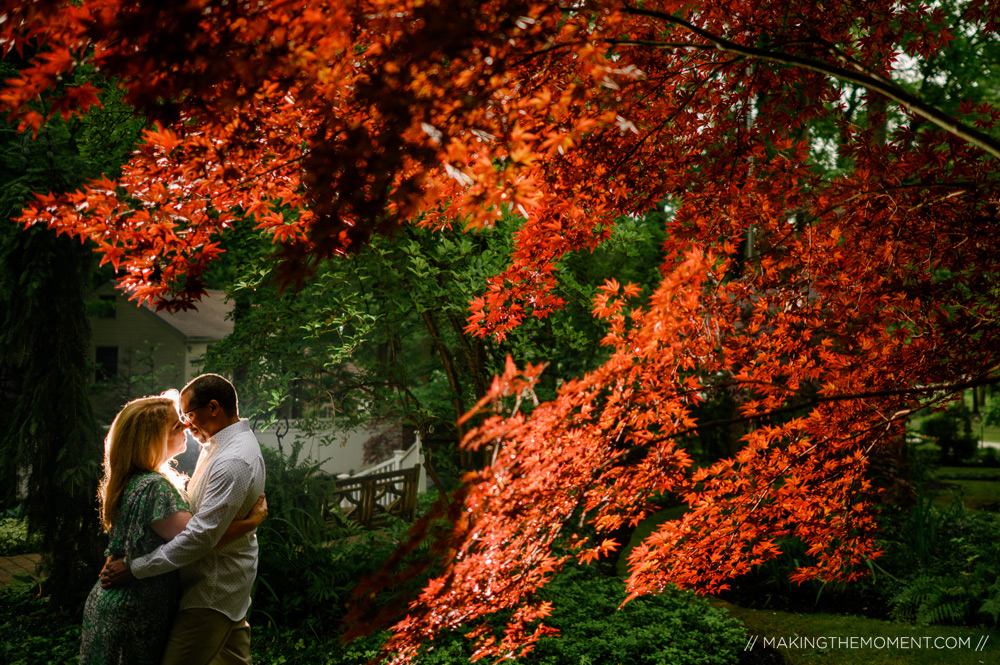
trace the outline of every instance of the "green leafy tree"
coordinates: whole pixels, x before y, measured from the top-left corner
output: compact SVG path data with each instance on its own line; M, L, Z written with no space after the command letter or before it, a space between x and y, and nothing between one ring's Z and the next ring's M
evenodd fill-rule
M493 228L474 234L406 227L392 238L378 237L358 254L325 262L298 291L281 290L274 279L271 245L261 232L245 226L227 246L226 264L211 277L217 285L226 287L234 302L235 332L210 350L207 365L214 370L234 372L249 411L269 413L271 418L293 417L305 428L318 428L332 421L345 428L377 421L400 423L420 433L424 440L455 440L461 433L455 422L485 394L491 377L501 371L508 353L519 362L551 362L558 365L539 388L541 398L555 396L555 377L584 373L608 354L599 341L606 332L588 311L598 288L612 273L646 285L655 283L664 212L645 216L623 219L607 242L588 255L570 254L560 264L560 295L567 305L544 319L529 319L503 341L465 335L470 295L482 292L490 276L502 269L521 220L507 216Z
M96 486L103 446L89 397L92 374L89 358L89 331L85 302L87 290L94 284L96 263L90 248L42 227L23 230L9 221L0 226L0 392L4 406L0 415L0 469L4 482L3 505L10 505L22 498L29 529L41 537L49 591L57 604L70 602L93 581L92 573L82 571L100 562L103 544L96 517ZM141 124L110 91L103 109L67 123L55 117L33 137L6 124L0 128L0 219L12 219L33 191L65 191L77 187L88 178L114 170L125 158ZM2 77L13 73L5 62Z

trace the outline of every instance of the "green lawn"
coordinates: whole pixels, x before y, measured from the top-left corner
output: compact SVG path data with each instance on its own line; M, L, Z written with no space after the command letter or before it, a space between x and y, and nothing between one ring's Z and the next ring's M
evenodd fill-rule
M987 425L981 422L978 424L973 423L972 434L979 440L1000 443L1000 425ZM919 434L922 422L932 414L920 411L918 415L909 421L908 429L912 432ZM987 395L985 404L980 408L983 414L989 413L995 400L1000 398ZM968 389L963 396L967 407L971 410L973 406L972 391Z
M946 487L935 496L934 505L943 508L949 506L959 497L966 507L971 510L996 509L1000 504L1000 482L988 480L948 480L943 482Z
M973 428L973 433L978 439L988 441L1000 443L1000 425L989 425L981 424L978 429L974 423ZM982 410L982 414L988 414L993 406L994 402L998 398L987 394ZM964 399L967 406L971 410L973 406L972 391L967 389L964 395Z
M834 640L858 638L854 643L860 645L862 640L870 638L877 643L883 638L932 639L941 638L938 644L946 648L813 648L797 648L777 648L787 665L927 665L941 663L952 665L990 665L1000 662L1000 632L992 630L942 626L924 627L847 615L837 615L817 613L801 614L768 610L756 610L739 607L718 599L713 599L713 604L728 608L732 616L743 622L748 632L748 640L758 637L753 649L763 649L764 637L777 641L784 637L787 645L793 645L792 638L827 638L828 643ZM976 649L982 644L982 652Z
M971 466L941 466L936 468L935 472L935 476L938 480L948 482L956 480L981 481L991 481L1000 482L1000 468L981 467Z
M968 467L949 467L945 466L935 469L934 476L941 486L934 499L935 505L942 508L951 505L956 499L960 498L968 510L995 509L1000 505L1000 468Z

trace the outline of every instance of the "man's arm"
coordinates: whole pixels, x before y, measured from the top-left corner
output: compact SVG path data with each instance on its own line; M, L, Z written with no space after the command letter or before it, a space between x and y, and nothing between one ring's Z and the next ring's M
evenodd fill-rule
M267 507L265 494L261 494L251 510L245 518L233 520L216 545L216 548L222 547L253 531L263 522L267 515ZM158 535L166 541L171 540L184 531L193 515L187 511L179 511L159 520L153 521L150 526Z
M267 516L267 505L265 495L261 494L248 515L242 519L233 521L216 544L215 549L222 547L253 531L262 523ZM122 559L108 556L100 574L101 581L103 588L111 588L129 583L135 579L130 570L126 568ZM158 522L153 523L154 530L166 540L170 540L182 533L192 516L189 512L183 511ZM164 523L176 518L181 515L176 521L176 525L172 524L168 527Z
M147 555L135 559L130 565L131 574L140 579L169 572L190 564L203 557L213 549L235 518L245 500L248 489L243 481L248 475L246 461L236 458L217 461L213 466L210 477L206 481L204 495L201 499L198 512L192 517L184 530L173 539Z

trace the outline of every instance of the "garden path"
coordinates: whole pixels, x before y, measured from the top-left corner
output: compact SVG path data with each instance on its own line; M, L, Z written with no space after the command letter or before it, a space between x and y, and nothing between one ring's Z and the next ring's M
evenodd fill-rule
M14 575L20 573L35 574L36 567L41 558L40 554L22 554L5 557L0 557L0 588L4 587L14 581Z

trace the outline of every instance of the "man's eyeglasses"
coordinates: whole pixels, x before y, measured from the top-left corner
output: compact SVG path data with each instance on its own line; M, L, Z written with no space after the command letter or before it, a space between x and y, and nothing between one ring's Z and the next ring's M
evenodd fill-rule
M178 417L181 422L185 425L192 425L192 418L188 415L208 405L201 405L193 408L185 412L179 413Z

